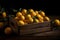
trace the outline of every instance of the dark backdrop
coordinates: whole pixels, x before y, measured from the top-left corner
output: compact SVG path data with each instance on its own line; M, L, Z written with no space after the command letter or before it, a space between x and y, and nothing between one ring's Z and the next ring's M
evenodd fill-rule
M59 3L60 5L59 0L19 0L21 1L17 0L9 0L11 1L7 0L1 0L1 2L0 2L2 7L4 7L8 9L9 11L9 8L13 8L17 9L21 7L22 8L27 8L25 9L33 8L35 10L42 10L46 12L46 15L58 15L56 16L60 15L59 12L60 14L60 8Z

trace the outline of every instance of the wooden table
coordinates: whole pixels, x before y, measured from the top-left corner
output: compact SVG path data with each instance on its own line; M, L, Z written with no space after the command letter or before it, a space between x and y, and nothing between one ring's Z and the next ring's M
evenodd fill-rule
M46 40L47 38L47 40L51 39L49 40L54 39L58 39L60 36L60 30L54 30L56 31L51 31L42 33L38 33L31 36L18 36L6 37L0 37L0 40L6 40L4 39L9 40L28 40L31 39L29 40L39 39Z

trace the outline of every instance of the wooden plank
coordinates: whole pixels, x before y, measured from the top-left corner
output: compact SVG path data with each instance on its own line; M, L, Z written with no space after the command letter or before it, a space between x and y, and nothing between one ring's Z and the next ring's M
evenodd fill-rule
M43 23L38 23L30 24L22 26L20 26L20 30L23 29L23 30L26 29L24 30L29 29L37 28L40 27L38 28L45 27L50 27L50 22L47 21Z
M42 33L40 32L50 31L51 30L50 27L42 27L44 28L39 28L28 30L20 30L20 35L29 34L38 33L38 32Z
M60 36L59 33L60 35L60 31L58 30L54 30L56 31L50 31L42 33L37 33L30 36Z

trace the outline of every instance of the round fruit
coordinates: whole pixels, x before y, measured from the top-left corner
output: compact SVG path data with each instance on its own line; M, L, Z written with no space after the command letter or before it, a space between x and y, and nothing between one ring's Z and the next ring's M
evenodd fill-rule
M55 19L54 23L55 21L55 25L60 25L60 21L57 19Z
M3 22L0 22L0 28L2 28L3 24Z
M36 21L34 22L39 23L39 20L37 19L34 20Z
M46 16L44 18L45 21L50 21L50 18Z
M19 18L22 20L25 20L25 17L23 15Z
M33 22L33 18L31 18L27 19L31 22Z
M36 15L38 15L40 13L37 11L35 11Z
M40 15L43 16L45 16L45 12L41 11L40 10Z
M25 9L23 9L22 12L23 15L26 15L27 14L27 10Z
M27 17L31 17L30 13L29 15L28 13Z
M33 9L29 9L29 12L34 12L34 10Z
M36 14L35 12L31 12L31 15L32 17L37 15Z
M38 18L44 20L42 19L45 19L41 16L41 17Z
M16 17L20 17L22 14L21 12L17 12Z
M2 16L5 17L7 16L5 11L4 13L3 11Z
M6 27L8 28L5 28L4 33L7 34L11 34L12 33L12 29L10 27Z
M18 24L19 22L19 25L24 25L25 24L23 20L19 20Z
M31 18L31 15L29 13L27 16L26 14L26 19Z
M41 20L45 19L40 15L39 14L37 15L38 19L43 19Z

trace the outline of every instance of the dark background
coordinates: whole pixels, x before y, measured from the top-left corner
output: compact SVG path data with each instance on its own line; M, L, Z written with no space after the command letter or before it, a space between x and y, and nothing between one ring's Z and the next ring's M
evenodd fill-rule
M14 9L24 8L28 9L31 8L35 10L41 10L45 11L46 15L54 15L59 16L60 10L60 5L58 4L60 4L59 0L1 0L0 4L1 2L1 7L4 7L8 9L9 11L9 8L16 8Z

